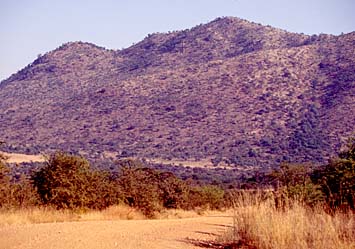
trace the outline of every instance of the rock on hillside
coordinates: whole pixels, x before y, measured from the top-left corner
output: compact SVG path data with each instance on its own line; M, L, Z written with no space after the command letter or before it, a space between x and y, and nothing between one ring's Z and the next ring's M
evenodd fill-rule
M289 32L235 18L219 18L209 23L186 30L163 34L159 33L150 35L140 42L124 50L108 50L88 43L78 42L68 43L44 55L0 84L0 138L8 143L11 148L26 148L30 150L48 151L56 149L85 152L95 157L104 152L116 152L120 155L170 159L211 159L215 162L224 161L233 165L252 166L271 166L283 161L302 162L309 161L319 163L323 162L337 151L355 131L355 40L355 33L338 36L327 35L309 36Z

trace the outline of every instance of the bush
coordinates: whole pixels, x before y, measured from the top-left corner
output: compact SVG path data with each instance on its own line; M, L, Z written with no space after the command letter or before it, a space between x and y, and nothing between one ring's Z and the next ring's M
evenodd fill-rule
M27 207L35 205L38 201L38 197L29 179L28 179L23 175L17 180L11 176L11 170L7 167L6 162L7 158L2 154L0 154L0 207L5 209L14 208L20 208Z
M147 168L142 168L135 164L131 165L132 161L127 161L127 165L123 165L123 166L118 177L118 185L120 190L123 194L125 203L133 207L140 209L146 216L150 217L154 216L154 212L161 210L162 204L159 197L160 193L159 187L156 181L155 176L151 170Z
M333 159L330 163L319 169L313 173L313 178L320 183L323 193L325 194L327 203L331 209L337 208L346 209L355 209L355 143L353 139L352 142L349 146L348 150L344 151L339 154L339 158Z
M195 208L197 207L213 209L219 209L223 207L225 199L224 194L225 196L224 190L216 186L208 185L204 185L206 186L201 186L195 187L190 189L189 196L188 195L189 204L188 208Z
M33 205L40 205L51 206L57 209L77 209L81 210L92 209L102 209L123 202L139 210L148 217L152 217L164 208L172 209L193 209L197 207L216 209L221 208L224 204L224 191L216 186L193 186L177 177L172 173L155 170L147 167L139 161L128 159L120 160L117 164L119 170L113 173L91 169L89 162L84 158L61 152L57 152L50 156L42 167L32 173L30 179L22 176L18 179L11 178L11 173L5 162L6 158L1 155L0 166L0 181L1 185L0 200L0 207L27 207Z
M9 200L10 196L10 177L8 176L9 172L9 170L7 166L6 167L6 162L7 158L2 154L0 154L0 207L4 207L4 206L8 205Z
M190 200L188 198L189 189L192 188L186 182L176 177L173 173L167 172L160 174L161 183L160 187L162 190L162 197L164 201L164 207L177 209L179 208L183 209Z
M155 212L159 211L163 208L182 208L187 201L187 185L173 174L168 172L162 172L148 168L138 161L128 159L119 161L120 172L117 178L119 188L122 192L125 202L129 205L140 209L147 217L153 217Z
M34 173L32 177L34 184L37 189L38 193L43 204L51 205L59 209L64 209L66 208L73 209L80 208L78 209L87 208L102 209L117 202L118 198L110 181L108 176L100 172L91 169L88 161L81 157L69 155L61 152L57 152L51 156L44 167Z
M294 200L301 202L310 206L313 206L323 201L324 197L319 185L313 183L310 176L312 168L310 165L300 164L296 164L282 163L279 170L275 170L270 174L268 176L276 190L276 204L280 207L284 208L284 207L288 202L290 199L292 204Z

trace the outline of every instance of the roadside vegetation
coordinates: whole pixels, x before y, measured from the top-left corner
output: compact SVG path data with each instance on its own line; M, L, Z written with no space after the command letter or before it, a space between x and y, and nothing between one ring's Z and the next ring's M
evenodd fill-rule
M6 164L6 157L1 154L0 169L0 180L1 184L0 201L0 223L13 223L14 216L22 216L21 220L47 222L66 220L84 220L91 216L98 216L113 217L125 219L143 218L156 218L172 216L179 217L191 216L191 210L199 213L209 210L217 210L226 207L225 191L219 187L206 185L202 186L177 178L173 173L160 171L148 167L139 161L127 159L117 161L112 171L95 170L85 158L61 152L57 152L50 156L42 167L28 175L14 176ZM42 218L37 217L40 213L44 214Z
M216 248L248 248L273 249L296 248L325 249L344 248L342 249L355 248L355 217L353 211L346 211L337 209L330 213L321 205L311 207L300 201L293 199L289 199L281 208L277 206L278 200L273 195L266 199L262 194L251 194L244 191L243 195L235 199L234 214L234 227L215 242Z
M85 158L61 152L55 153L49 157L44 165L29 175L13 175L6 162L7 158L3 155L0 156L0 224L95 220L134 219L181 217L193 217L199 214L213 210L222 210L230 208L234 210L234 227L214 243L208 244L220 248L355 248L355 143L353 139L347 150L340 152L338 157L331 160L326 165L315 167L309 164L298 164L282 163L279 168L261 176L262 181L252 178L246 183L234 188L225 188L215 185L202 185L194 183L192 179L182 180L170 172L153 169L138 161L130 159L118 160L110 171L93 169Z
M219 244L229 248L260 248L264 249L301 248L323 249L332 248L355 248L355 217L354 213L355 191L355 145L354 140L349 146L347 150L340 153L338 158L334 158L326 165L313 169L308 165L298 165L282 164L279 169L274 171L267 176L273 191L264 190L252 191L236 191L232 199L234 208L234 227L220 239Z

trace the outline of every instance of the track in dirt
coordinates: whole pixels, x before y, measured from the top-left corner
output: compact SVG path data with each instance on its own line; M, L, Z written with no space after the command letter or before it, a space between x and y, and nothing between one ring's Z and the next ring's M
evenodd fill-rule
M231 216L213 216L185 219L163 220L136 220L74 222L54 223L19 225L13 225L0 227L0 249L65 249L69 248L76 249L107 249L111 248L134 249L159 249L180 248L184 249L201 248L191 243L194 241L212 241L231 227L233 220Z

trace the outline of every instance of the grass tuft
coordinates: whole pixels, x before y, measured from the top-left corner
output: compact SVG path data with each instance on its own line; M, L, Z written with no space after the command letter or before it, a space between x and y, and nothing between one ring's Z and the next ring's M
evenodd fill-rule
M344 248L355 248L355 217L353 213L336 213L332 215L325 212L323 208L310 208L296 201L291 201L281 209L275 207L275 199L271 198L265 199L257 195L251 195L245 194L235 199L234 227L220 239L227 244L232 244L252 248L270 249L297 248L327 249L334 248L340 249Z

